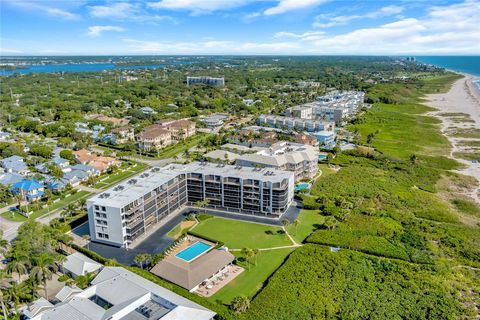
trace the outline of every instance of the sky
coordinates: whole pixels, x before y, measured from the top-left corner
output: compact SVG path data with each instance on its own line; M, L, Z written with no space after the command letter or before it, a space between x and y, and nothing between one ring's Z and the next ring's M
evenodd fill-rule
M336 0L151 0L147 1L121 0L94 1L86 0L0 0L0 55L144 55L225 54L252 55L256 54L287 55L480 55L480 0L399 0L395 1L369 0L358 1Z

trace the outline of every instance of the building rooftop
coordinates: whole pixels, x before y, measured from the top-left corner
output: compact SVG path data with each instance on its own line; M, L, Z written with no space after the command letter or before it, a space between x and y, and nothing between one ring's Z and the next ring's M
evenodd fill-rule
M240 177L244 179L252 179L275 182L280 182L291 177L293 173L289 171L284 171L271 168L256 168L231 165L216 164L204 162L195 162L185 165L171 164L161 168L157 167L151 168L134 177L90 198L88 202L101 202L103 205L117 207L126 205L144 196L147 192L152 191L182 173L200 173L206 175L217 175L225 177Z
M225 250L214 249L190 262L173 256L165 258L152 268L151 272L167 280L190 290L194 288L227 265L231 263L235 260L235 256Z
M111 318L129 320L145 319L166 320L211 320L215 313L152 282L121 267L105 267L92 282L90 287L80 292L74 290L62 293L63 301L53 306L45 303L33 303L36 307L31 309L38 315L42 312L40 319L44 320L102 320ZM43 309L39 313L38 309Z
M281 141L272 145L271 147L264 149L254 154L248 154L242 155L236 160L254 162L256 163L274 166L281 166L287 163L298 163L302 161L314 161L318 159L318 152L316 148L309 145Z
M66 257L66 261L62 263L62 267L70 272L75 275L84 275L88 272L93 272L98 270L103 266L98 263L84 255L78 252L76 252Z

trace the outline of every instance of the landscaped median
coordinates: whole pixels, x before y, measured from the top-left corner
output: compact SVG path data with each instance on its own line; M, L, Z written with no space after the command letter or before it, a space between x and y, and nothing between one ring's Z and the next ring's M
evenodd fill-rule
M41 209L33 211L29 216L30 219L35 219L43 216L49 214L51 214L59 210L64 208L70 204L82 199L89 197L92 193L85 191L79 191L66 197L62 199L56 199L59 200L49 205L44 205ZM13 211L10 211L0 214L7 219L14 221L24 221L28 219L17 212ZM31 204L30 207L36 204ZM25 205L23 208L26 210Z
M94 187L96 188L100 188L104 189L114 185L145 170L148 166L142 163L135 162L134 164L126 166L122 165L115 173L110 174L106 174L99 177L97 182Z

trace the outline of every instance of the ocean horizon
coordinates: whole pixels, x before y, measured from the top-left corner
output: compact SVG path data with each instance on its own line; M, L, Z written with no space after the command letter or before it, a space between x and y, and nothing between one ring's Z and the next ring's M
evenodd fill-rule
M480 56L416 56L417 61L429 64L459 72L466 73L470 74L477 77L480 77Z

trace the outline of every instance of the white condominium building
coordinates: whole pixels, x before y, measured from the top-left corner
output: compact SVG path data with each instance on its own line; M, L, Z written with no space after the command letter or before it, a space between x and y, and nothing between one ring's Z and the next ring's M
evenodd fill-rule
M274 128L312 132L320 131L325 130L333 130L336 124L332 121L327 121L310 119L306 119L290 117L271 115L260 115L256 122L260 125L266 126Z
M237 158L236 164L244 166L256 167L254 166L273 168L281 170L285 170L294 172L296 181L303 179L309 179L314 177L318 171L318 159L319 153L318 148L308 145L282 141L272 145L271 147L257 152L253 154L244 154Z
M225 84L225 81L223 77L221 78L216 78L208 76L200 76L198 77L187 77L187 84L188 86L196 84L203 84L213 86L222 86L222 88Z
M264 169L218 164L197 162L186 165L171 164L162 168L152 168L91 198L87 202L90 232L92 241L128 248L132 242L170 214L187 205L193 205L197 202L208 199L208 207L239 213L265 216L278 219L288 208L293 200L294 188L294 174L290 172L268 168Z

